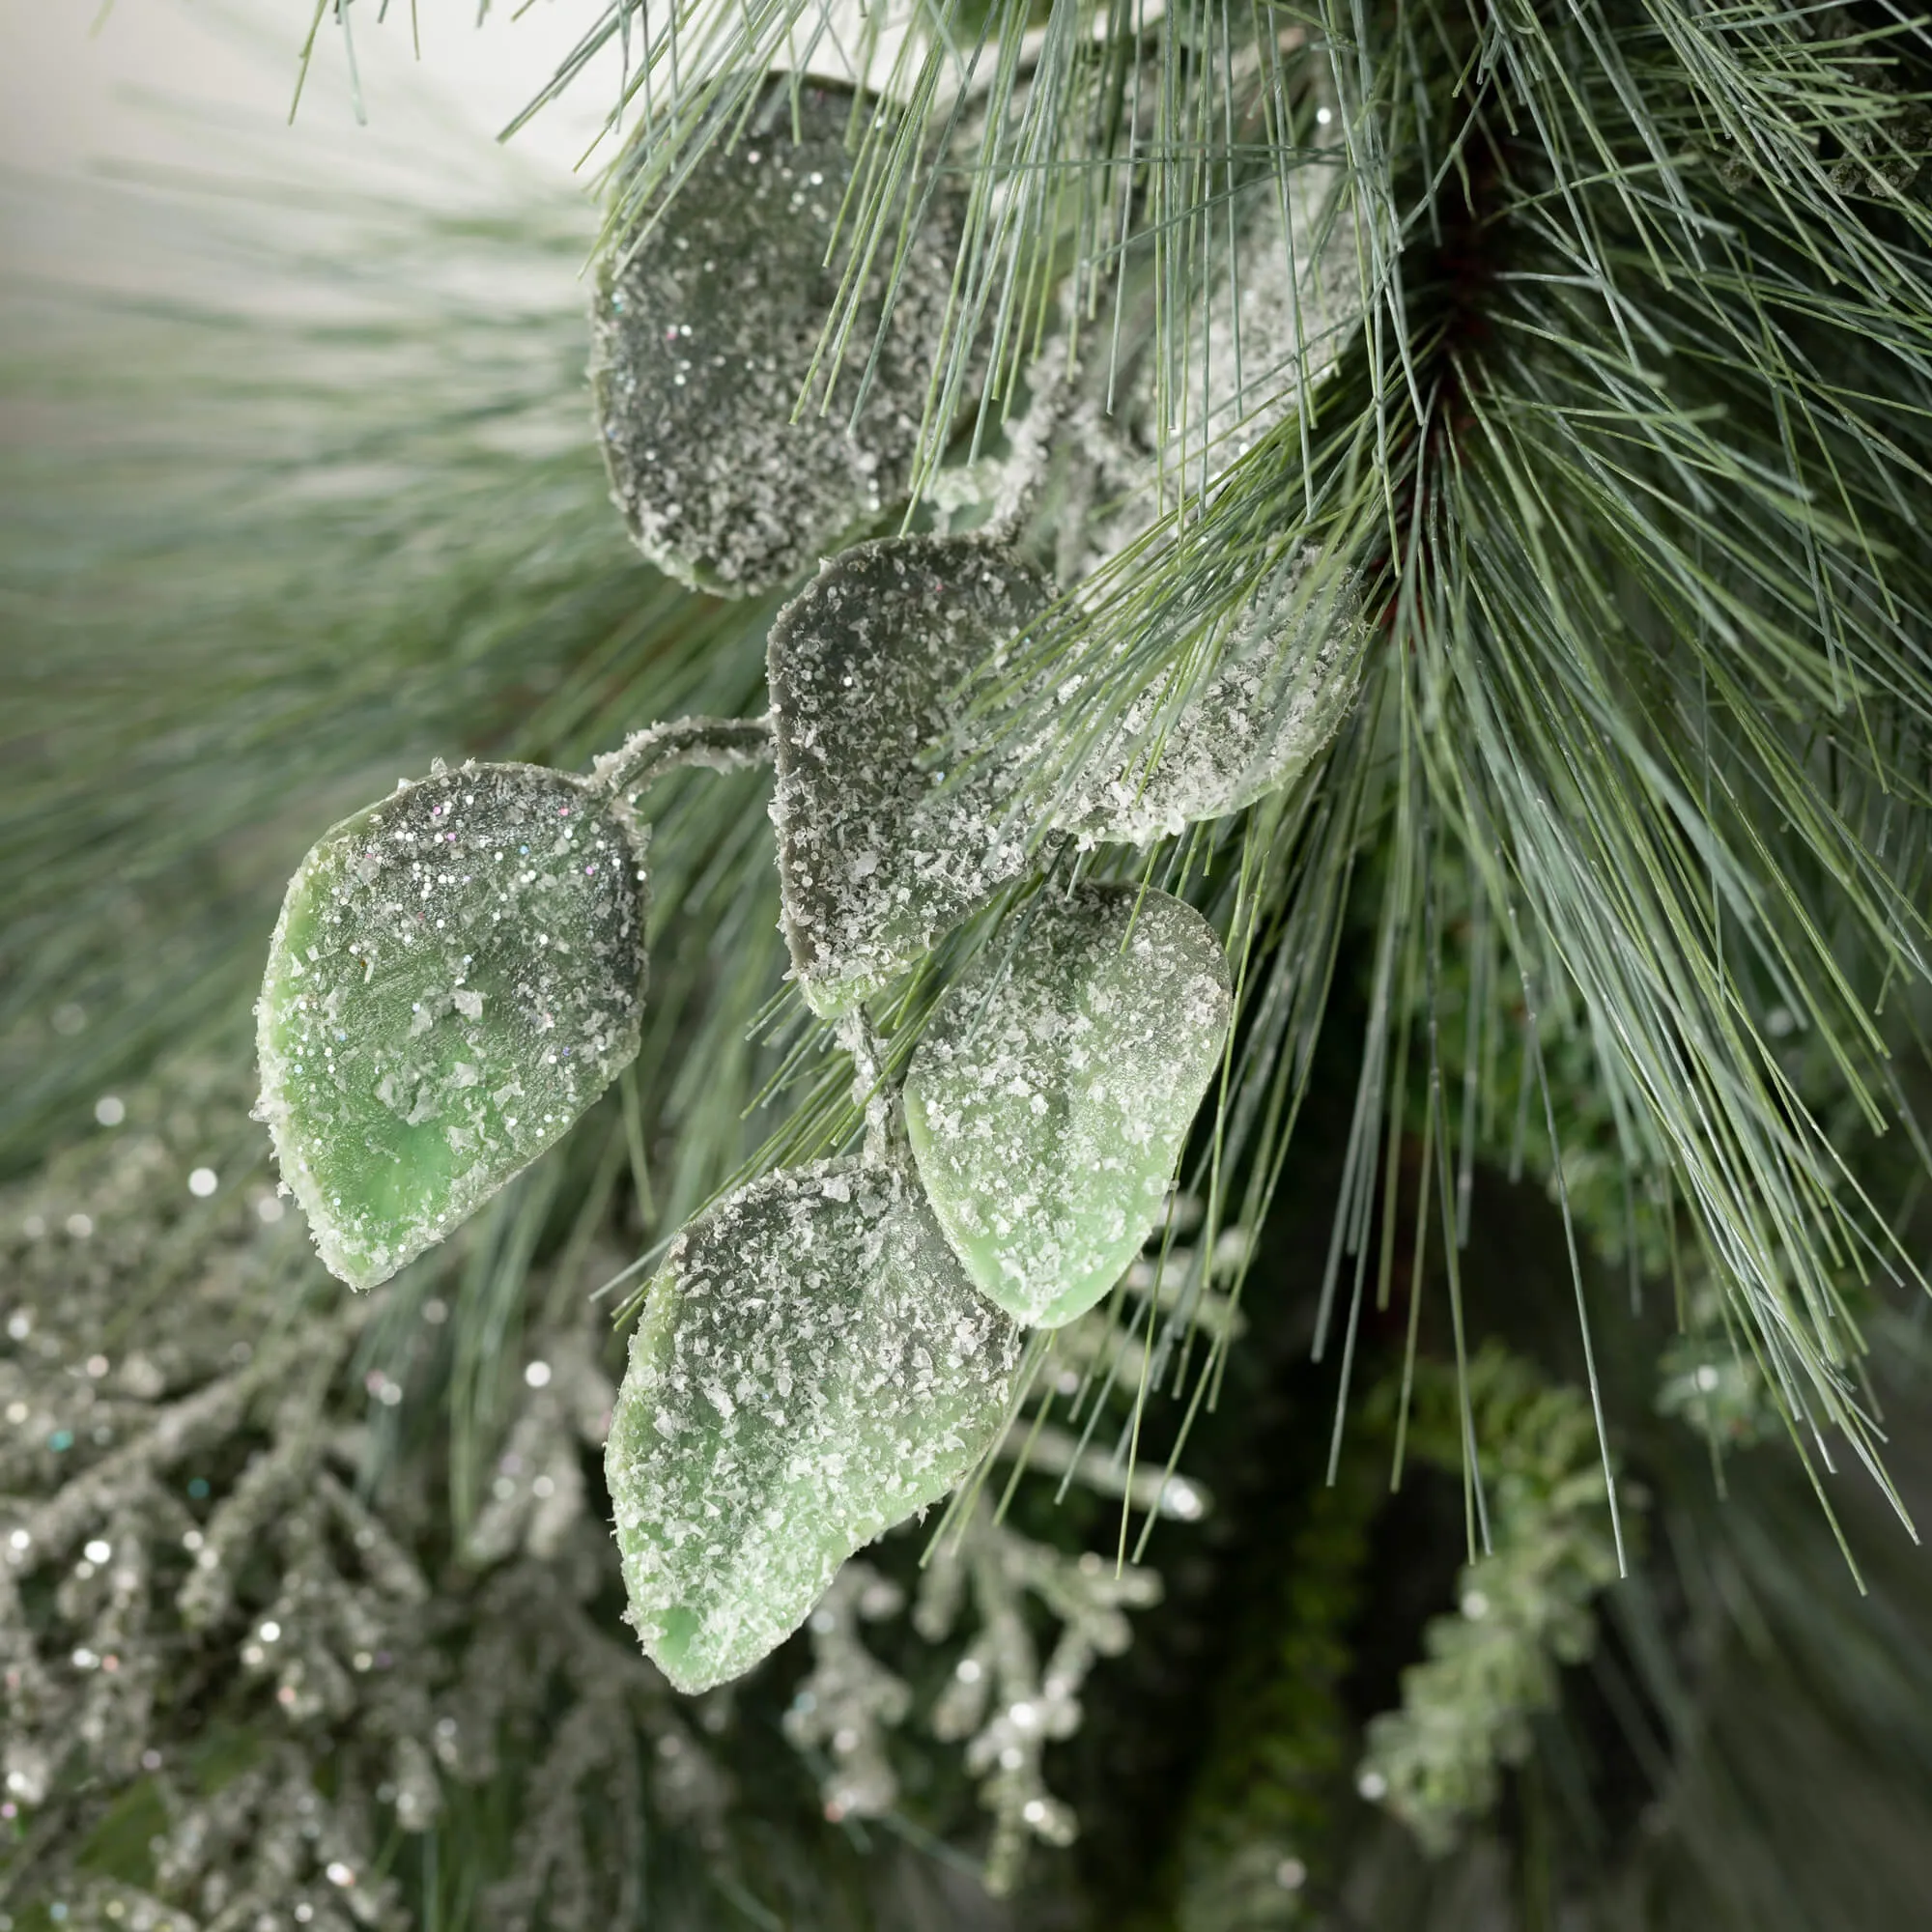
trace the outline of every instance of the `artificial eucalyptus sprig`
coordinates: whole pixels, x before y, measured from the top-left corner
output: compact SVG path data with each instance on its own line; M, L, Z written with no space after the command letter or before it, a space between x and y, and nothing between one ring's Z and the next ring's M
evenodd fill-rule
M1593 1069L1633 1191L1681 1222L1785 1406L1878 1462L1846 1274L1912 1263L1859 1187L1771 1028L1769 1005L1818 1035L1831 1082L1876 1125L1895 1109L1878 1007L1925 976L1922 618L1901 479L1924 473L1921 219L1893 121L1860 112L1829 167L1772 140L1758 168L1703 170L1688 133L1797 76L1910 106L1861 35L1743 16L1632 36L1608 0L1563 18L1436 18L1417 36L1322 5L1309 22L1056 7L1035 35L1018 7L954 7L827 87L779 48L809 9L772 0L735 17L689 9L688 62L615 165L595 300L597 422L617 502L644 553L688 582L733 594L792 586L766 643L769 718L665 729L578 778L438 774L317 849L292 894L264 1007L266 1107L331 1264L373 1281L437 1237L564 1130L638 1052L644 989L645 851L629 800L670 762L774 760L779 901L798 995L794 1162L731 1189L687 1225L648 1290L608 1468L639 1633L678 1682L708 1685L746 1667L799 1621L852 1549L996 1454L1019 1367L1018 1324L1077 1321L1146 1239L1217 1070L1209 1218L1264 1208L1302 1096L1350 898L1378 890L1367 1035L1314 1345L1340 1333L1346 1404L1382 1217L1375 1307L1386 1308L1404 1083L1425 1083L1423 1218L1439 1220L1465 1426L1473 1378L1459 1262L1497 1060L1519 1072L1519 1117L1548 1136L1619 1563L1622 1540L1584 1265L1546 1051L1549 1015ZM1420 1832L1482 1804L1578 1627L1538 1600L1504 1661L1522 1674L1463 1790L1407 1805ZM1875 283L1851 384L1822 376L1826 317L1803 270L1829 232ZM465 784L503 824L397 825ZM1421 1791L1437 1773L1383 1727L1385 1788ZM821 1104L842 1072L811 1052L837 1038L860 1067L855 1106ZM1419 1697L1493 1641L1442 1638ZM407 899L368 834L416 842ZM1470 1074L1451 1119L1443 1032L1457 1023ZM1231 1321L1193 1371L1197 1405L1218 1392ZM1461 921L1471 942L1463 1009L1444 1004ZM1747 262L1724 236L1782 236ZM1579 1532L1584 1595L1603 1554Z

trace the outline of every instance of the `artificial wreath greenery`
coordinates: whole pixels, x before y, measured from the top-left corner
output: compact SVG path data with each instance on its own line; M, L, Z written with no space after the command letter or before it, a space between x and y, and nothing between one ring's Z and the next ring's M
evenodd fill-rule
M533 107L629 46L595 220L492 177L488 219L371 206L303 257L274 221L263 278L300 291L358 264L370 312L338 326L250 290L155 314L23 288L8 385L59 405L1 503L27 711L0 939L9 1247L0 1541L7 1801L0 1908L21 1925L953 1924L1902 1926L1923 1895L1932 1683L1908 1527L1921 1462L1931 444L1932 41L1908 10L1597 0L1560 6L931 4L900 10L610 3ZM577 301L478 303L473 265L589 265L589 451ZM241 465L221 430L269 408L294 454ZM256 984L257 1122L245 1122L245 1008Z

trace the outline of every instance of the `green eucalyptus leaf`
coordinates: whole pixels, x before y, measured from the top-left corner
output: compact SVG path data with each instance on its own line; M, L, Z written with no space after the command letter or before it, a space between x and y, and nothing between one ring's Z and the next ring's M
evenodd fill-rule
M1297 779L1327 745L1354 698L1367 636L1350 586L1328 584L1311 594L1299 584L1309 558L1304 554L1256 596L1233 628L1212 676L1170 720L1163 717L1164 686L1155 685L1122 717L1114 743L1132 747L1122 769L1087 782L1056 810L1056 823L1089 840L1141 843L1240 810ZM1089 773L1107 773L1103 756L1090 761Z
M287 891L257 1011L263 1101L284 1180L303 1207L324 1263L353 1287L373 1287L437 1241L565 1132L638 1051L645 972L645 889L640 841L609 803L580 778L529 766L469 764L411 783L331 829L303 859Z
M799 1626L850 1553L955 1486L992 1443L1007 1414L1020 1345L1016 1326L974 1291L910 1174L841 1161L767 1176L722 1202L681 1233L649 1293L607 1440L606 1466L633 1623L649 1654L680 1690L696 1691L743 1673Z
M906 1129L934 1211L978 1287L1022 1322L1054 1327L1076 1319L1110 1290L1156 1224L1187 1131L1221 1055L1232 1011L1229 977L1219 941L1201 915L1176 897L1124 886L1084 886L1065 895L1043 891L1023 912L1013 947L991 950L948 994L926 1026L903 1089Z
M1200 475L1204 467L1217 482L1287 419L1306 409L1361 333L1364 306L1360 245L1344 146L1323 140L1281 175L1270 167L1234 191L1223 213L1235 246L1209 252L1202 264L1203 283L1187 313L1187 349L1162 368L1158 356L1147 357L1122 407L1148 446L1166 446L1166 462L1179 475Z
M809 83L794 89L786 77L773 82L745 128L703 153L634 254L604 261L594 302L592 374L596 412L615 497L639 545L653 563L695 587L747 595L796 577L906 490L952 282L961 202L955 190L938 192L897 265L889 327L878 340L891 251L876 264L849 335L855 354L835 394L823 369L800 405L826 321L838 304L844 263L835 243L855 163L845 148L855 103L847 92ZM852 422L859 374L877 342L864 407Z
M1030 866L1024 828L1011 820L1008 768L996 758L945 783L924 754L957 741L962 684L1045 607L1045 580L1009 553L981 539L916 536L862 544L837 557L778 615L767 653L778 770L774 802L784 922L795 968L812 1007L830 1013L870 995L924 953L949 927Z

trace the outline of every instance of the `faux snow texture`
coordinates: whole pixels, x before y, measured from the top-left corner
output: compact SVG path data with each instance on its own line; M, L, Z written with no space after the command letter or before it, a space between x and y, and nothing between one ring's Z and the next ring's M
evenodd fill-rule
M1083 886L1067 896L1044 891L1022 914L1012 953L995 947L949 993L924 1031L903 1089L906 1129L934 1211L978 1287L1022 1322L1059 1327L1092 1307L1112 1288L1156 1224L1185 1135L1221 1055L1231 1016L1230 980L1220 944L1203 917L1176 897L1124 886Z
M1240 810L1299 778L1333 736L1354 696L1367 634L1348 589L1332 589L1297 601L1296 584L1305 561L1299 558L1259 593L1229 639L1216 671L1162 729L1162 690L1158 685L1129 708L1119 729L1123 742L1151 739L1159 753L1151 768L1138 749L1120 775L1101 778L1105 761L1094 760L1078 796L1062 806L1059 823L1092 839L1141 843Z
M956 256L959 198L937 193L929 220L909 242L864 409L852 426L852 401L876 334L892 263L877 261L849 339L853 353L827 409L823 371L796 422L792 418L824 327L838 303L844 261L826 262L854 168L844 146L855 107L850 94L811 85L797 94L799 141L793 141L791 82L776 81L742 134L707 149L632 261L604 265L594 304L592 370L596 416L616 499L639 545L653 563L693 586L729 594L752 593L797 577L906 489Z
M638 1051L645 972L642 858L627 829L581 780L530 766L469 764L411 784L330 830L306 856L287 890L257 1010L263 1103L284 1179L302 1205L325 1264L355 1288L374 1287L440 1238L564 1133Z
M678 1690L695 1692L743 1673L802 1623L845 1558L889 1526L951 1491L991 1444L1007 1413L1020 1343L1016 1326L974 1291L910 1175L843 1161L769 1175L730 1197L683 1231L650 1290L608 1435L606 1465L633 1622L648 1652Z
M1025 831L1006 810L1010 782L997 758L948 785L921 761L928 748L947 742L962 706L956 688L1046 605L1047 585L1030 567L982 539L896 537L857 546L835 559L779 614L770 636L768 663L778 779L773 802L786 935L807 1000L821 1012L836 1011L878 990L990 894L1028 868Z
M1346 175L1339 151L1330 150L1326 160L1248 183L1234 194L1228 216L1236 230L1239 274L1210 267L1185 355L1170 368L1164 395L1151 366L1144 371L1129 408L1143 414L1145 440L1158 444L1157 414L1164 404L1168 419L1168 461L1181 475L1227 472L1331 376L1344 350L1360 332L1363 311L1357 232L1346 200L1338 199Z

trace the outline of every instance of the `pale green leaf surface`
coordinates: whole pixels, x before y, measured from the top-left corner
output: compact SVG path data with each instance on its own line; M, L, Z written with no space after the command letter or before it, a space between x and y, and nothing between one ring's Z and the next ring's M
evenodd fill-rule
M1033 901L1009 958L992 952L949 994L929 1024L908 1073L904 1100L908 1135L936 1214L979 1287L1021 1321L1057 1327L1084 1313L1111 1289L1157 1222L1185 1135L1222 1054L1232 1009L1228 968L1213 931L1193 908L1164 894L1091 885Z
M263 1103L284 1180L304 1208L323 1262L355 1288L375 1286L438 1240L565 1132L637 1053L645 976L643 870L638 841L582 780L526 765L469 765L410 784L330 830L306 856L288 888L257 1011Z
M633 1622L647 1651L680 1690L696 1691L742 1674L802 1623L847 1555L955 1486L990 1445L1006 1418L1020 1341L1016 1326L974 1291L910 1175L840 1161L768 1175L724 1201L682 1233L650 1291L607 1439L606 1465Z

